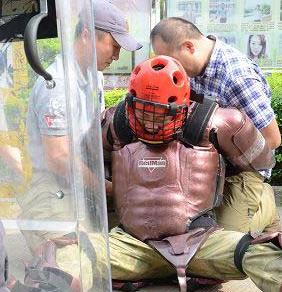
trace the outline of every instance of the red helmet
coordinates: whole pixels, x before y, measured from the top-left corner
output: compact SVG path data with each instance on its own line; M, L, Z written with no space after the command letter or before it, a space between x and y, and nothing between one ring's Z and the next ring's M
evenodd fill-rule
M126 100L126 104L127 116L129 123L131 129L139 140L145 141L146 143L155 144L165 143L173 140L177 133L182 127L185 121L190 100L190 88L188 78L185 71L179 62L172 57L164 56L156 56L141 63L135 67L130 77L129 90Z

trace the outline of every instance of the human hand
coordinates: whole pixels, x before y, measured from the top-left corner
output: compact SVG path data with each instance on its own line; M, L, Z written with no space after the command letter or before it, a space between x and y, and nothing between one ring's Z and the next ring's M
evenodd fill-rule
M110 180L105 179L105 185L106 191L106 195L110 197L112 196L112 182L108 181Z

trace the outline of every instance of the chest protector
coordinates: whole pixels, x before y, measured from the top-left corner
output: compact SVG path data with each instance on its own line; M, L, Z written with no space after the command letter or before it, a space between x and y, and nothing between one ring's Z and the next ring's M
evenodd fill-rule
M246 116L236 109L221 109L211 100L205 99L203 104L195 104L191 106L187 122L183 128L183 136L178 137L180 141L176 140L160 147L147 146L141 142L133 142L131 133L127 131L124 115L119 109L115 113L117 118L113 119L116 124L115 130L118 142L123 140L123 144L117 143L113 140L111 151L112 155L112 161L114 196L118 215L124 230L148 244L160 253L176 269L181 292L187 291L186 278L186 267L197 251L210 235L219 226L207 224L210 211L219 203L222 196L225 172L223 160L219 153L223 154L230 164L239 171L255 171L273 166L272 152L260 133ZM111 127L104 127L103 130L106 134Z
M167 145L159 147L149 147L141 141L129 144L117 151L114 151L112 159L114 192L116 208L120 221L126 231L141 240L152 239L160 239L168 236L186 233L192 221L213 208L218 200L218 195L222 194L224 177L219 154L212 144L207 147L187 147L178 141L173 141Z

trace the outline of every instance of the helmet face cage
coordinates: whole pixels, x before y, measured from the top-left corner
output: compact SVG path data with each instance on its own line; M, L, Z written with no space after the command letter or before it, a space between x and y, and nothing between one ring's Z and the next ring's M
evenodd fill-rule
M145 142L149 144L160 144L167 143L174 139L186 120L188 107L185 105L168 105L157 103L145 101L129 94L127 97L127 113L130 127L133 132L138 139Z
M130 128L138 139L151 144L157 144L166 143L174 139L186 120L188 108L190 101L190 88L188 78L184 69L176 59L166 56L156 56L141 63L135 67L131 74L129 85L129 92L126 98L126 110Z

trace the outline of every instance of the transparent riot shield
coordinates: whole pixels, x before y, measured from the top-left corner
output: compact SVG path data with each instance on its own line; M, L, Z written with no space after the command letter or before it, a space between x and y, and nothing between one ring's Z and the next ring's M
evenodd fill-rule
M0 246L0 290L4 277L8 279L5 285L13 291L32 291L35 287L43 291L111 291L111 281L108 246L108 233L100 125L100 101L98 97L95 45L95 36L92 0L86 0L39 0L20 0L18 1L1 1L0 38L0 125L0 214L5 233L4 241L9 264L9 271L4 273L5 261L5 253L1 243ZM91 124L95 131L91 131L92 147L91 156L84 147L83 140ZM30 65L26 58L26 52L29 59L40 58ZM44 39L32 42L34 35ZM30 25L31 33L25 30ZM0 244L3 236L0 230Z

